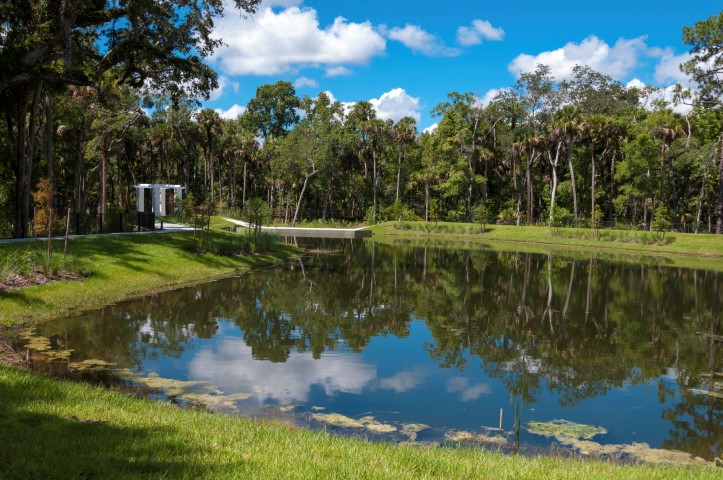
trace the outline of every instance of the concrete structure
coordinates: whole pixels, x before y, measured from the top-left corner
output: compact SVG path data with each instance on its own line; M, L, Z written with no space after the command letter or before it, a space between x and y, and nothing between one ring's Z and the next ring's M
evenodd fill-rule
M135 186L137 197L137 212L145 212L145 193L147 189L151 189L152 211L156 216L167 216L166 191L172 189L174 192L174 203L178 201L179 205L183 198L183 187L180 185L158 184L140 184Z
M281 237L314 238L341 238L348 239L372 237L372 231L362 228L345 229L339 228L314 228L292 227L281 227L263 226L259 229L263 232L273 233ZM251 228L248 222L228 218L224 219L240 227Z

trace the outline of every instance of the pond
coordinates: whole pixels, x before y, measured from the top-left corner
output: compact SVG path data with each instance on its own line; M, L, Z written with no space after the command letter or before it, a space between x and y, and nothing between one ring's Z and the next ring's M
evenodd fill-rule
M505 449L546 449L554 443L585 454L644 461L710 462L721 455L722 426L721 292L717 273L668 267L655 262L628 263L611 258L498 251L481 246L411 243L380 244L367 240L319 241L312 253L297 263L109 306L104 309L50 322L24 334L25 341L39 353L31 355L35 368L122 382L156 397L215 410L278 418L305 426L399 442L472 443Z

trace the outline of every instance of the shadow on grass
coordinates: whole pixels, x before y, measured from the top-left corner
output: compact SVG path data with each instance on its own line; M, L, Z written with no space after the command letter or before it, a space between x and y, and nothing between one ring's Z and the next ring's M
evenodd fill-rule
M214 466L193 460L212 454L209 448L200 448L185 440L175 429L167 427L123 427L83 417L82 403L99 402L103 400L79 398L82 394L68 391L61 383L19 372L20 380L13 381L13 373L7 382L3 375L12 369L0 366L0 441L0 479L24 478L148 478L213 477ZM72 411L78 412L67 417L57 413L56 404L63 406L72 405ZM110 404L106 408L115 408Z

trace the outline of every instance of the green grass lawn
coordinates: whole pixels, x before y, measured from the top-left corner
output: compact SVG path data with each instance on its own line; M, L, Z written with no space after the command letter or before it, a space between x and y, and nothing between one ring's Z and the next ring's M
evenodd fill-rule
M461 243L476 243L487 244L493 248L518 250L528 252L545 253L552 251L582 254L601 254L635 261L657 259L670 266L723 270L723 235L668 233L662 243L642 243L656 241L655 234L648 232L603 230L600 239L592 238L592 230L566 228L553 230L546 227L487 225L484 233L480 233L481 227L477 224L451 223L426 224L422 222L389 222L370 227L377 241L392 242L399 239L424 241L428 240Z
M194 283L232 275L237 271L284 261L299 253L295 248L279 243L271 253L257 256L231 257L194 253L194 232L173 233L139 235L93 236L71 239L69 243L69 261L86 272L88 276L78 281L67 280L0 293L0 327L30 321L40 321L58 317L75 311L98 308L113 302ZM32 243L0 244L0 265L3 259L14 252L35 248ZM211 230L209 242L232 242L239 237L234 234ZM55 256L62 255L63 242L58 241L54 244ZM223 226L223 222L216 221L217 226ZM46 248L44 243L37 248Z
M342 438L297 428L275 421L260 421L180 408L169 404L129 397L115 390L50 378L0 365L0 478L104 478L244 478L275 479L279 478L418 479L430 478L449 479L646 479L720 479L720 470L712 467L684 468L649 465L628 466L600 461L506 455L463 448L429 448L368 442L361 439Z

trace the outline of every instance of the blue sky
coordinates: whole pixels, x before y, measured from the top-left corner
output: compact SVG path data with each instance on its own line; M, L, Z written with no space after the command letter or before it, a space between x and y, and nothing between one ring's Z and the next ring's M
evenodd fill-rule
M586 64L628 85L650 84L664 89L687 81L676 66L687 59L687 49L681 40L681 29L720 12L720 5L710 1L673 2L666 0L654 2L609 0L595 3L582 1L486 1L373 0L359 1L316 0L265 0L258 13L245 20L229 7L225 17L218 20L216 32L226 43L209 61L219 74L221 86L204 106L218 109L227 118L240 113L259 85L284 80L295 84L298 95L315 96L323 90L341 102L372 101L381 117L397 120L406 114L417 118L420 131L436 123L428 111L444 99L449 91L473 92L482 98L513 84L519 74L542 62L550 65L558 80L566 77L574 64Z

